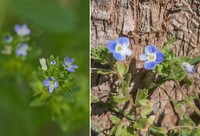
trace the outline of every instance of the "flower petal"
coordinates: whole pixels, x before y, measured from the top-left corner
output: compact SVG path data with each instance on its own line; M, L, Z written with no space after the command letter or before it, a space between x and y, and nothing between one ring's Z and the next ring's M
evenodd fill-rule
M123 48L122 54L129 56L132 55L132 51L128 48Z
M155 68L156 64L156 62L154 61L145 61L144 63L144 67L145 69L150 70L154 68Z
M75 72L74 68L71 66L70 67L66 69L70 72Z
M55 83L55 87L56 89L59 85L58 81L56 81Z
M115 51L113 54L114 58L119 61L122 61L126 59L126 55L120 53Z
M46 79L43 81L43 85L47 87L48 86L50 85L50 80L48 79Z
M145 54L156 53L157 52L157 48L153 45L149 45L145 47Z
M127 47L130 45L130 42L128 38L126 37L120 37L117 42L119 42L117 43Z
M139 58L141 61L145 61L149 59L149 55L145 54L141 54L139 57Z
M157 53L156 51L156 63L160 63L164 61L165 57L163 53L158 51Z
M110 41L107 43L107 47L112 54L115 50L115 48L117 44L117 40L112 40L114 41Z
M52 93L55 87L54 85L50 85L49 88L49 93Z
M70 65L74 68L78 68L78 66L76 65Z
M194 65L190 65L189 63L185 62L182 63L182 67L188 74L192 74L192 76L195 72L195 68Z

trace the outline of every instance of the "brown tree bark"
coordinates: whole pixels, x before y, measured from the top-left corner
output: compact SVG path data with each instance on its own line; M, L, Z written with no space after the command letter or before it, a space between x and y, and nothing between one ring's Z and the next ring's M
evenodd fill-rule
M130 70L133 76L131 83L130 90L134 96L134 91L141 87L148 71L142 69L143 63L139 61L138 57L143 51L145 46L149 44L153 44L160 49L161 49L163 45L170 37L175 36L177 41L171 46L177 57L178 56L187 56L193 58L200 55L200 0L91 0L91 47L94 48L98 46L106 46L108 41L116 39L120 36L125 36L129 38L131 42L131 48L133 51L133 55L129 59L131 67ZM176 125L177 121L182 118L180 113L167 100L168 98L161 89L157 89L151 97L151 100L154 105L154 113L156 116L156 125L168 128ZM109 119L110 119L112 112L106 108L97 104L92 104L92 111L91 115L92 121L92 135L107 135L112 125ZM100 75L93 72L92 75L91 90L92 95L104 101L106 101L117 81L113 83L113 78ZM181 100L183 97L174 84L174 82L169 82L162 85L172 97L177 100ZM200 93L200 65L196 65L196 73L194 77L194 86L188 88L184 88L185 93L191 93L195 89ZM191 113L193 112L184 107L185 112ZM92 67L96 66L92 61Z

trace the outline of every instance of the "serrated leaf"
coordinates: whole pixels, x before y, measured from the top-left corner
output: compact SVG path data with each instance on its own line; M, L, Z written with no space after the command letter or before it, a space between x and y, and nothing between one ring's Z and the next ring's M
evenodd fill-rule
M148 89L141 89L137 91L136 100L135 99L136 102L141 99L146 99L148 96Z
M144 107L143 109L142 107L141 116L144 117L145 117L152 112L152 107Z

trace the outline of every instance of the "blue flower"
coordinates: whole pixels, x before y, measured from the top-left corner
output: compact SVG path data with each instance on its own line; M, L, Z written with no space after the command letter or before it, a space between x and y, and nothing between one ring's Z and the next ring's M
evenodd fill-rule
M195 69L194 65L190 65L189 63L185 62L182 63L182 68L189 74L193 75L195 73Z
M49 87L49 93L52 93L56 87L57 88L59 86L58 81L53 77L49 77L51 78L46 79L43 81L43 85L46 87Z
M144 68L148 70L154 69L156 66L158 64L162 62L163 62L164 58L165 58L163 53L157 50L157 48L153 45L149 45L145 47L145 54L141 54L139 57L140 60L145 61L144 64Z
M11 43L13 39L12 36L8 35L5 36L5 40L7 43Z
M29 44L18 44L18 46L17 46L15 51L17 56L26 56L27 55L28 45Z
M132 53L132 52L128 47L130 44L129 39L125 37L121 37L116 40L110 41L107 43L107 47L111 53L112 53L114 58L119 61L122 61L126 59L126 56L130 56Z
M75 70L74 69L79 67L76 65L72 65L74 61L74 58L70 59L71 58L67 57L64 59L64 61L63 65L66 70L70 72L75 72Z
M24 23L23 25L19 26L21 25L15 25L14 28L15 32L20 36L25 36L29 35L31 31L30 30Z

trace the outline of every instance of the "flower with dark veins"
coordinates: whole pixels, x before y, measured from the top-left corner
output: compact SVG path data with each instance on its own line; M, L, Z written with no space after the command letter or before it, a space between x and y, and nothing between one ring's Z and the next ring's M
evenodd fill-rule
M66 70L70 72L75 72L75 70L74 69L79 67L77 65L73 65L74 59L75 58L70 59L69 57L65 57L63 65Z
M132 55L132 51L127 47L130 45L129 39L125 37L121 37L116 40L113 40L108 42L107 45L108 50L112 53L114 58L119 61L122 61L126 59L126 56L128 56Z
M56 87L57 88L59 86L58 81L53 77L49 77L51 78L46 79L43 81L43 85L46 87L49 87L49 93L52 93Z
M157 65L162 62L163 62L165 58L164 54L157 49L154 45L149 45L145 47L145 54L141 54L139 57L140 60L145 61L144 64L144 68L148 70L151 70L155 68L156 66Z

